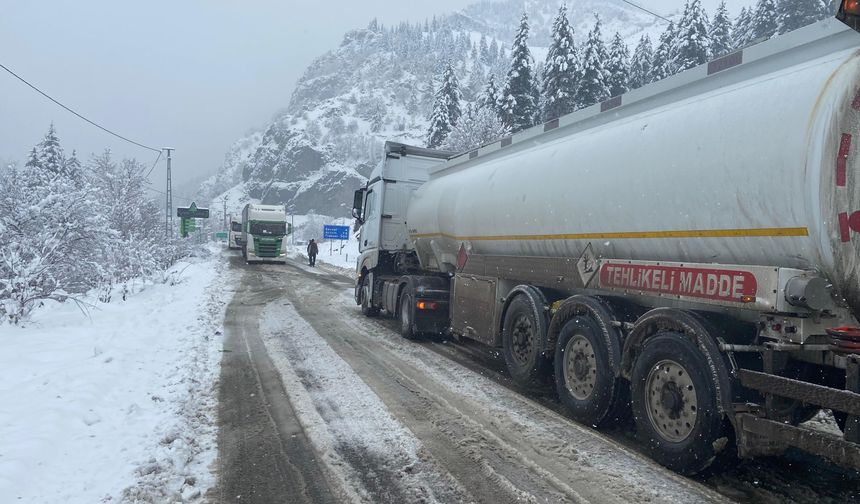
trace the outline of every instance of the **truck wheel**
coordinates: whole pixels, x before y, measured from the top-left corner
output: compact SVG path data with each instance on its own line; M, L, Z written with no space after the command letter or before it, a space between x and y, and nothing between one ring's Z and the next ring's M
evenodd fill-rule
M632 404L638 436L649 448L654 459L660 463L682 474L694 474L710 466L717 453L718 441L724 436L722 419L717 407L716 394L717 389L711 378L707 362L695 344L680 333L667 332L648 339L631 372Z
M415 330L412 297L409 292L404 292L401 297L400 304L399 315L401 323L401 335L407 339L414 339L418 336Z
M370 288L367 284L368 277L365 275L362 280L359 296L361 301L360 305L362 314L368 317L373 317L379 314L379 308L370 305L370 300L368 295Z
M625 416L628 405L623 381L615 376L610 366L609 351L600 330L591 318L578 316L565 323L559 335L554 356L554 371L558 396L569 412L572 418L587 425L598 426Z
M511 302L506 311L503 328L503 352L507 367L513 380L520 385L526 387L534 387L543 382L549 373L551 363L543 356L547 335L547 324L545 318L536 300L531 296L524 294L519 294Z

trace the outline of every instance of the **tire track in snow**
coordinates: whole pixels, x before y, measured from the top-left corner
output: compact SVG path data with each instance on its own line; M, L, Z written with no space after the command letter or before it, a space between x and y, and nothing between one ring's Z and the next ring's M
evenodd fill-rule
M286 270L296 281L294 299L299 312L378 393L390 408L396 408L403 398L386 394L385 385L397 377L434 405L426 411L438 425L440 434L454 438L454 444L468 455L487 465L514 485L541 500L565 500L588 499L597 502L655 501L664 502L718 502L724 498L702 486L672 473L615 442L544 409L422 347L401 340L393 334L386 334L379 325L363 319L356 308L344 314L344 290L333 290L331 285L308 283L305 276L294 270ZM446 426L446 422L459 427L459 431Z

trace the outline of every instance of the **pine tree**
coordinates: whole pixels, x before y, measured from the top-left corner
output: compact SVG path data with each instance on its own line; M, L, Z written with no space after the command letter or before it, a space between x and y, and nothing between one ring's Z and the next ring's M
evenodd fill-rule
M496 39L492 39L489 46L489 52L488 54L489 64L494 64L498 61L500 48L498 43Z
M745 47L751 43L754 38L752 30L752 13L751 8L743 7L740 12L738 17L734 24L734 27L732 33L734 45L734 49L740 49Z
M661 34L657 48L654 52L654 58L652 62L651 74L652 82L655 82L665 78L675 73L673 55L676 38L676 30L674 22L670 22L665 31Z
M609 75L604 65L608 58L608 53L601 37L601 24L599 16L595 15L595 25L589 33L583 52L580 76L575 99L578 107L583 108L603 101L609 97Z
M579 55L574 43L574 34L567 18L567 6L562 3L552 28L552 40L543 70L542 95L543 120L548 121L574 111L577 107L573 97L576 91Z
M643 86L651 82L651 67L654 56L651 41L647 34L641 37L631 59L629 81L629 85L630 89L635 89Z
M479 57L481 61L484 65L490 65L493 63L493 59L490 54L490 50L486 40L486 37L482 32L478 46L479 52Z
M54 174L62 174L65 163L65 156L53 123L51 123L48 131L42 141L35 147L38 154L38 163L40 168Z
M733 48L733 43L731 34L732 30L732 26L724 0L719 5L712 21L709 31L711 58L718 58L731 52Z
M485 82L484 66L478 58L477 58L472 61L471 68L469 74L469 80L464 93L466 99L473 102L479 95Z
M479 107L490 109L497 114L498 108L497 104L499 97L499 93L495 81L495 75L491 73L488 78L487 82L478 100Z
M81 164L76 155L76 151L74 149L70 156L66 159L63 167L63 171L65 175L73 179L79 181L82 179L81 168Z
M30 168L38 168L40 165L39 158L39 154L34 146L29 153L27 163L26 161L25 167Z
M776 6L773 0L758 0L756 4L755 10L752 14L750 28L752 32L753 40L769 39L777 33L778 29L776 14Z
M511 63L503 89L500 94L500 116L504 125L514 131L518 131L532 126L538 109L537 104L534 97L539 94L534 88L533 59L527 44L529 29L527 13L523 13L518 31L515 37L512 48Z
M776 7L777 15L778 33L783 34L813 23L817 21L826 15L826 5L820 0L778 0Z
M711 41L708 35L708 20L699 0L687 0L682 18L678 26L679 30L677 38L676 53L674 59L674 67L680 72L708 62Z
M628 48L620 34L616 32L609 50L609 58L606 67L609 77L608 83L610 96L617 96L626 92L630 89L629 62L630 57Z
M433 110L427 135L427 147L435 148L440 146L452 129L457 123L461 114L460 102L461 98L459 84L451 63L449 62L445 67L442 74L440 86L436 93Z

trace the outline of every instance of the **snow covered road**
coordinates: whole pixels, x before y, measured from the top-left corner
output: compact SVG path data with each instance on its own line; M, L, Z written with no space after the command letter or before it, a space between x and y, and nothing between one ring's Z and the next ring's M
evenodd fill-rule
M227 350L221 383L221 483L218 492L223 502L251 501L326 502L674 502L722 502L726 498L703 485L674 474L600 433L579 425L420 344L405 341L379 321L365 319L350 301L351 281L332 275L313 275L292 265L247 267L236 258L233 265L245 269L237 294L227 311ZM240 365L246 358L251 370Z

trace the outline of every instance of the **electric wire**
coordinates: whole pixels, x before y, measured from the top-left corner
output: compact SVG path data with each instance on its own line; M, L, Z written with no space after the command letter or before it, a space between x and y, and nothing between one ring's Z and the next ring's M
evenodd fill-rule
M671 20L665 17L650 10L628 0L620 0L623 2L634 7L654 16L667 22L671 22Z
M144 178L148 179L154 169L158 163L162 155L162 151L159 151L159 153L155 161L152 166L146 174Z
M172 197L175 199L184 201L189 202L193 202L197 200L194 198L183 195L180 195L172 191ZM163 195L167 194L166 192L148 186L144 186L144 189Z
M7 72L43 96L77 117L109 134L134 145L156 152L161 153L161 149L157 149L143 144L130 139L106 128L87 118L52 97L40 89L23 78L1 63L0 62L0 67Z

